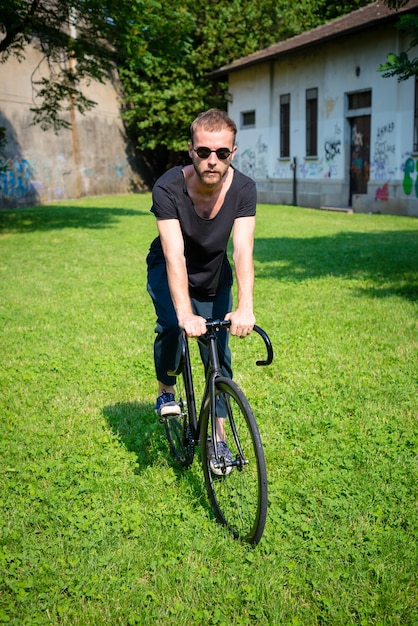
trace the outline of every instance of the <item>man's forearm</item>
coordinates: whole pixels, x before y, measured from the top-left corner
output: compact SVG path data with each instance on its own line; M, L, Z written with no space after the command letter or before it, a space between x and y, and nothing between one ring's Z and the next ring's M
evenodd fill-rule
M241 309L253 310L254 271L254 266L252 256L246 256L246 258L239 257L235 259L235 271L237 283L237 294L238 298L237 307Z
M172 262L168 259L166 259L167 272L168 282L173 303L178 319L180 320L192 314L193 312L189 293L187 272L185 262Z

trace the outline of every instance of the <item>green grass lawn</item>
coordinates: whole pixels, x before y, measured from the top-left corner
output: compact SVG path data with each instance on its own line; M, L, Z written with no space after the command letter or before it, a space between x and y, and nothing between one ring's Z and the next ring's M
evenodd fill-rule
M259 206L255 250L257 323L269 333L275 349L275 362L268 368L255 368L255 360L264 355L262 342L255 334L245 340L232 339L235 377L251 401L264 442L269 480L269 510L264 538L255 549L235 541L212 518L198 461L187 471L179 471L171 462L163 430L153 412L156 391L152 357L154 310L145 289L147 248L156 231L149 194L88 199L17 211L0 211L0 377L0 624L85 626L151 624L196 625L418 625L417 555L417 373L418 220L393 216L342 214L278 206Z

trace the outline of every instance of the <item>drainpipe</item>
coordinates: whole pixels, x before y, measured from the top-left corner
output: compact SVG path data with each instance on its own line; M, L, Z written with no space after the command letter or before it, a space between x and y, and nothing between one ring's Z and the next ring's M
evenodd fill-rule
M297 173L296 161L296 157L293 157L293 160L290 167L293 171L293 200L292 204L293 206L297 206L297 176L296 171Z

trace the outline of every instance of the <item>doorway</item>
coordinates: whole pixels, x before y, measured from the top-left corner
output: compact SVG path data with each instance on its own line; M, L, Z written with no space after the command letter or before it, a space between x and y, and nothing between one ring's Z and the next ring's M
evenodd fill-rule
M371 115L349 117L351 135L350 158L350 179L349 204L351 207L353 196L359 194L367 194L367 185L369 180L370 170L370 139Z

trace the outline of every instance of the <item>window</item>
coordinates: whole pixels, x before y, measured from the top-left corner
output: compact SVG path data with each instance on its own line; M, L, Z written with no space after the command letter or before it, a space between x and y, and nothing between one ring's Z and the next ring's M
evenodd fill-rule
M414 141L413 150L414 152L418 152L418 77L416 77L415 80L415 98L414 119Z
M255 110L251 111L242 112L241 114L241 128L248 128L255 127Z
M290 94L285 94L280 96L280 157L282 158L290 156Z
M318 88L314 88L306 90L306 156L317 156L317 145L318 123Z
M372 101L372 93L370 89L366 91L353 93L348 95L348 106L349 110L363 108L370 108Z

